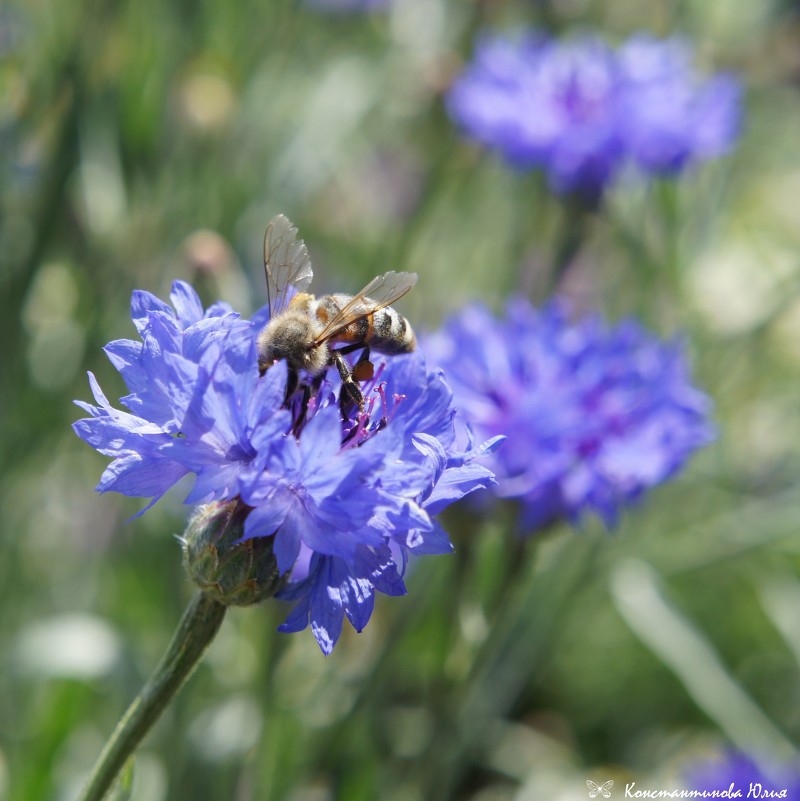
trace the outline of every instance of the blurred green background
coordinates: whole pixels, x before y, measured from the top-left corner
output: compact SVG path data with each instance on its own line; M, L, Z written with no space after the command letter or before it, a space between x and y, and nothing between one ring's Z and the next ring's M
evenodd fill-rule
M423 330L474 296L497 308L515 288L543 300L542 268L553 257L561 211L534 176L520 177L457 136L442 109L441 95L470 53L474 34L486 26L542 25L558 33L595 28L614 43L639 30L690 35L705 70L737 70L747 87L746 126L735 155L691 173L674 186L616 188L567 276L566 289L581 307L598 307L613 319L636 313L664 336L682 330L690 344L697 382L714 397L720 436L677 481L654 492L611 536L592 519L578 532L563 528L534 543L516 541L508 508L481 526L458 508L445 519L458 554L419 562L405 599L380 598L372 622L361 636L348 629L331 657L322 657L310 634L277 635L287 608L278 603L231 612L203 664L138 752L134 800L464 799L569 801L586 797L585 778L674 787L685 765L725 743L796 762L800 733L800 416L800 19L796 2L577 0L399 0L383 15L324 15L296 2L26 2L0 6L0 333L2 355L0 497L0 801L72 798L123 710L158 660L193 590L184 576L177 540L188 514L177 491L140 519L125 523L144 503L92 491L106 462L70 432L90 368L114 401L125 389L100 349L110 339L133 336L127 305L134 287L165 295L173 278L190 279L207 302L222 297L247 314L265 301L260 247L267 219L283 211L298 225L314 259L316 291L354 291L385 269L416 270L421 282L400 307Z

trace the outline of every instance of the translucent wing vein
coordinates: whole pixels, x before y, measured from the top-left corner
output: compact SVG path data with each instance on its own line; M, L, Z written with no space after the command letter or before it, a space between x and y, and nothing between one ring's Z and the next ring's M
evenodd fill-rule
M293 292L303 291L309 286L313 276L312 266L304 241L297 239L297 229L284 215L280 214L272 219L267 227L264 240L264 263L267 286L269 308L271 317L283 310L287 305Z

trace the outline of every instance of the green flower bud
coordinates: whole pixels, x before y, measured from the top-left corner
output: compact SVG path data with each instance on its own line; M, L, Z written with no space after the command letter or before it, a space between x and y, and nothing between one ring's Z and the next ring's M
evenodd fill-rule
M227 605L245 606L268 599L281 589L286 580L278 574L277 562L273 552L273 537L257 537L239 543L244 531L244 521L251 508L237 499L229 502L215 502L199 506L190 520L183 538L184 566L191 579L205 592L221 603Z

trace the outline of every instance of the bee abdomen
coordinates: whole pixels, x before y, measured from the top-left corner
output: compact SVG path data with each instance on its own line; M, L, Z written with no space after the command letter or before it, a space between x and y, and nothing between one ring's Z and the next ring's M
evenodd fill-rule
M377 304L369 298L361 298L347 316L356 318L335 336L332 341L352 343L363 342L375 350L388 354L408 353L414 350L416 345L415 335L408 321L391 307L387 307L374 312L369 311ZM316 302L315 315L323 326L353 299L351 295L336 294L323 297Z
M372 348L380 352L391 354L407 353L413 351L416 346L416 339L412 328L406 319L392 308L388 307L377 311L372 315L373 332L369 343Z

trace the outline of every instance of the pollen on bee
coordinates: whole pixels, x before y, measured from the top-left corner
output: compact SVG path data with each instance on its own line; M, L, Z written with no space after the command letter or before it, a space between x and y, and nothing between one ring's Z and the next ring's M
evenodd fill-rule
M368 359L363 361L359 361L354 367L352 371L352 376L358 381L367 381L373 379L375 372L374 365Z

